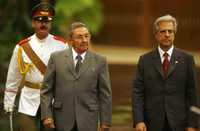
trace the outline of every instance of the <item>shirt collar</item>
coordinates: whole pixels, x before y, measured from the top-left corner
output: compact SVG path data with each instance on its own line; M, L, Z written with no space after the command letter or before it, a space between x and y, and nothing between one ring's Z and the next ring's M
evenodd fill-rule
M171 47L167 52L169 56L170 59L174 48L174 45L171 46ZM158 46L158 50L161 58L162 58L164 53L166 52L164 51L159 47L161 46Z
M78 54L74 49L72 46L72 53L74 62L76 59L76 57ZM80 54L82 58L83 61L84 59L86 54L86 50L84 53Z

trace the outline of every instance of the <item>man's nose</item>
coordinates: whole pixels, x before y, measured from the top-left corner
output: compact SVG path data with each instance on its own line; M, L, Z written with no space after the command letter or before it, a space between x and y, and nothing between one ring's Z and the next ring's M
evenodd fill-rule
M167 30L166 29L165 36L169 37L170 36L170 32Z
M84 37L82 38L83 42L87 42L87 39L88 38Z
M42 23L41 21L42 25L46 25L48 23L46 22L43 21Z

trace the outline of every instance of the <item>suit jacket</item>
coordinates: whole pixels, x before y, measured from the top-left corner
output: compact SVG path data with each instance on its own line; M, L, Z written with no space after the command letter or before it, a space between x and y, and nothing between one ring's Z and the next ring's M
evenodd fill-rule
M99 119L101 124L104 123L109 125L111 124L112 104L112 98L110 81L107 63L105 58L89 51L87 51L85 58L81 66L80 70L78 74L76 74L72 54L72 48L58 52L52 54L49 61L46 73L44 79L44 84L43 88L41 92L41 115L42 119L49 117L53 117L55 121L56 129L63 131L69 131L73 127L75 120L76 120L79 131L93 131L97 130L97 124Z
M148 131L161 131L164 123L165 118L167 118L171 128L176 131L183 131L187 127L197 127L197 116L190 111L190 106L197 105L196 84L196 77L194 61L192 56L176 48L174 48L170 61L170 65L167 77L164 77L161 60L159 54L158 49L152 51L140 57L138 64L138 69L134 81L133 98L132 96L133 106L133 111L134 125L140 122L145 122Z

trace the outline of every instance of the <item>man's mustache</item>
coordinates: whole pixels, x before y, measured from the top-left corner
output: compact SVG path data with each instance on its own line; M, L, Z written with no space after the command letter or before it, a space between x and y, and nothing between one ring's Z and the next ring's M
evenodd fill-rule
M40 29L45 30L48 28L46 26L42 26L41 28L40 26Z

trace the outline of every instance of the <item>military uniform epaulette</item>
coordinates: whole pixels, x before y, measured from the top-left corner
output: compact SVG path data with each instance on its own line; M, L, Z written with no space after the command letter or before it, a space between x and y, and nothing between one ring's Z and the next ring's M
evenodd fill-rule
M53 38L56 40L66 43L66 40L63 38L59 36L55 36L55 34Z
M29 40L30 42L30 38L29 37L21 40L16 44L21 45L22 45L28 42Z

